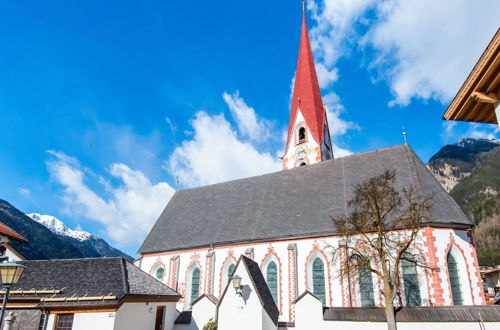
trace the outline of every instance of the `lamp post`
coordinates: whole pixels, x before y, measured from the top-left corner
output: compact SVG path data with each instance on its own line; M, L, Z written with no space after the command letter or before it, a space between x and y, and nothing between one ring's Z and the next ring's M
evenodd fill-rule
M1 327L3 320L5 312L7 301L11 286L17 282L26 267L20 264L13 262L9 262L0 264L0 275L5 292L4 294L2 308L0 316L0 327Z

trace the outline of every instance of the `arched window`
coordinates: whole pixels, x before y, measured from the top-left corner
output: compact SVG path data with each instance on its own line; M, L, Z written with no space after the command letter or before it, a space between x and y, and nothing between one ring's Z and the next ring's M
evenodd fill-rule
M301 162L299 165L299 167L305 166L308 165L304 162Z
M163 267L158 267L156 271L156 277L158 280L162 280L164 276L164 273L165 271Z
M411 255L405 255L406 259L402 259L401 262L403 276L405 303L406 306L420 306L421 304L420 290L419 285L416 266L415 262L411 260L413 260Z
M326 299L325 280L324 264L322 260L320 258L316 258L313 262L312 267L312 275L313 289L313 293L317 296L325 303Z
M306 136L306 131L304 127L300 127L298 132L299 142L299 143L304 141L302 140L305 140Z
M450 283L452 293L453 303L455 305L463 305L462 289L460 275L459 275L457 259L449 251L447 258L448 272Z
M232 264L228 267L227 272L227 280L228 282L231 281L231 278L233 275L235 267L235 264Z
M278 303L278 285L277 270L277 266L275 262L271 261L267 266L266 277L266 281L275 303Z
M197 266L192 272L191 279L191 291L190 302L191 304L197 299L199 295L200 275L200 270Z
M375 306L373 286L372 276L371 272L368 267L364 267L360 269L359 280L359 285L361 301L361 306L364 307L371 306Z

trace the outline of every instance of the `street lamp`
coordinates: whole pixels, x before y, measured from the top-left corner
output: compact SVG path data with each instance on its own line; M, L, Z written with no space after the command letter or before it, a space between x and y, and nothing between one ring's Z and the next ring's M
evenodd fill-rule
M20 264L13 262L9 262L5 263L0 263L0 275L5 292L4 294L2 308L0 316L0 327L2 324L5 312L7 300L12 284L18 283L17 282L26 267Z
M241 282L242 278L240 276L236 275L235 275L231 277L231 279L232 283L237 295L242 296L241 286Z

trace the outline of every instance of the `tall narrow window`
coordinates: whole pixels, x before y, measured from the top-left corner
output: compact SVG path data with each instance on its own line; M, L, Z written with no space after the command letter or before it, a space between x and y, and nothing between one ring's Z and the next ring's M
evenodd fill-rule
M277 269L276 262L272 261L268 264L267 268L266 277L267 284L271 293L275 303L278 303L278 288Z
M48 314L41 314L38 326L38 330L46 330L47 326L47 319Z
M458 270L458 265L456 260L454 256L450 253L448 253L447 260L450 283L451 288L452 292L453 304L456 305L463 305L462 291L461 282Z
M232 277L234 272L235 266L236 265L232 264L228 267L227 274L227 280L228 282L231 281L231 277Z
M403 277L404 286L405 302L405 306L420 306L421 304L420 290L418 280L416 265L412 260L411 256L405 255L406 259L402 259L401 262Z
M372 276L370 270L366 267L360 268L359 280L359 284L361 300L361 306L365 307L370 306L375 306Z
M73 326L73 324L74 314L58 314L56 319L56 323L55 330L71 330Z
M190 300L191 304L198 298L199 294L200 273L200 271L198 267L197 267L193 270L192 274L191 283L191 295Z
M313 292L316 296L317 296L325 303L326 299L325 282L325 277L324 266L323 261L319 258L317 258L313 260L312 269Z
M299 130L299 142L303 142L305 140L306 136L306 132L304 127L300 127Z

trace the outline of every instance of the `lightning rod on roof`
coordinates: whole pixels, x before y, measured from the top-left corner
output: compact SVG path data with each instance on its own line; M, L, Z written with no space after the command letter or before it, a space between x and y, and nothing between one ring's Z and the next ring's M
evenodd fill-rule
M407 136L406 138L407 132L405 131L405 127L403 125L402 129L402 133L405 146L406 144L407 146Z

